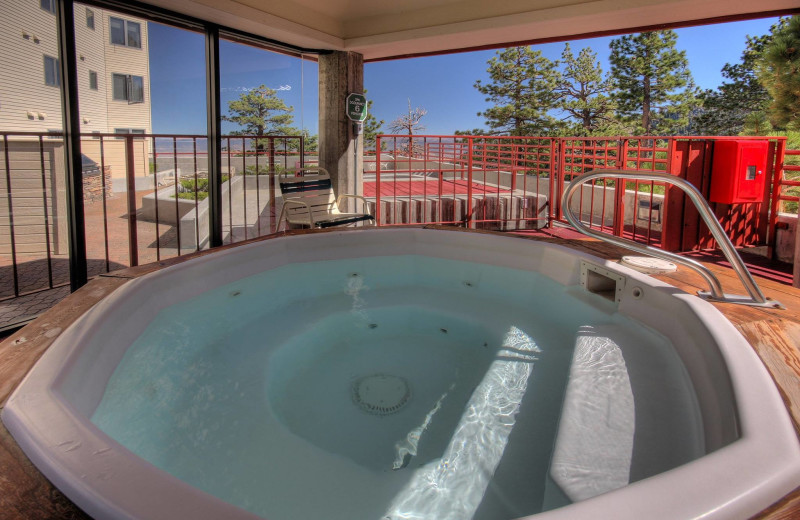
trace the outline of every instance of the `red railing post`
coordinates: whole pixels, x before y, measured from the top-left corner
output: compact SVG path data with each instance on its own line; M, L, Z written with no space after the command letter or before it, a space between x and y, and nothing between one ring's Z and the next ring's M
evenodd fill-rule
M556 154L559 148L558 145L559 138L550 138L550 145L549 168L549 201L547 225L548 229L553 227L553 221L556 217L557 208L560 207L560 202L555 199L555 193L557 172L556 171L557 165ZM538 177L537 179L537 196L538 194Z
M376 185L375 204L375 226L381 226L381 186L380 182L381 172L381 152L382 144L380 134L376 138L376 165L375 169L376 175L375 187Z
M770 208L768 234L767 240L768 252L768 257L774 261L777 249L777 231L778 215L780 208L780 204L786 146L786 140L780 139L777 144L775 155L774 168L771 176L772 182L772 191L770 203Z
M618 236L622 236L624 229L624 199L626 188L624 179L617 178L615 184L615 197L613 231L614 235ZM627 165L627 155L628 139L621 138L618 149L618 157L619 169L625 170Z
M511 145L512 149L511 174L511 191L512 197L516 187L516 171L518 164L518 160L519 146L513 140ZM498 179L498 189L500 185L499 178Z
M472 211L473 203L472 205L473 187L473 136L468 136L468 171L467 180L468 184L467 189L467 212L465 220L465 226L470 227L472 219Z
M558 157L557 172L557 187L556 196L558 205L557 218L563 221L564 219L562 203L562 196L565 190L566 176L566 139L560 139L559 144L560 148Z

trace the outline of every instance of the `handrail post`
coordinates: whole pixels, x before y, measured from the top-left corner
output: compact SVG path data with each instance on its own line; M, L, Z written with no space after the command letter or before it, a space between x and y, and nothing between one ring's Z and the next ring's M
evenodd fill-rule
M610 169L601 169L588 172L572 180L563 197L563 205L566 218L579 232L594 238L637 252L642 253L679 264L689 268L701 275L709 285L709 293L698 291L699 295L715 301L773 308L782 308L781 304L774 300L767 299L763 294L704 198L697 188L687 181L667 173L649 172L628 172ZM569 205L571 197L586 183L596 178L618 177L623 182L627 180L639 180L661 182L674 185L681 189L693 203L748 293L749 297L724 294L719 279L706 267L699 262L649 245L643 245L621 237L610 235L587 228L572 212Z

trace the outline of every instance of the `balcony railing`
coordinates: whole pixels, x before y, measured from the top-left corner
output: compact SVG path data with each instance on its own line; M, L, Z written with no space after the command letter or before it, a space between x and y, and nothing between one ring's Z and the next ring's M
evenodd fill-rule
M418 136L380 135L375 152L365 154L363 190L380 225L435 223L520 231L550 227L564 220L561 196L573 178L595 168L664 172L684 177L703 190L707 190L715 140L728 138L692 137L568 137ZM209 242L208 159L206 135L82 134L84 219L89 276L205 249ZM0 132L0 271L0 301L55 289L67 291L70 278L67 255L67 202L62 133ZM574 198L572 210L586 227L674 251L713 248L714 239L691 208L661 183L605 179L586 184ZM222 206L223 242L227 244L276 232L281 203L275 180L275 173L318 162L315 153L307 153L300 136L230 136L222 137ZM736 245L775 245L778 227L777 212L798 201L800 162L800 151L785 150L785 138L769 138L767 204L712 206Z
M122 134L81 134L83 190L88 276L197 251L209 246L207 137L199 135ZM66 187L62 133L1 132L0 137L0 201L0 275L0 300L14 298L68 285ZM298 136L231 136L222 138L222 201L223 243L232 243L276 232L276 194L275 173L317 161L316 157L305 153L303 139Z
M382 135L377 138L374 156L365 157L364 195L370 199L379 225L407 225L423 223L451 224L507 230L535 229L565 221L560 198L573 178L593 169L606 168L645 172L662 172L686 178L708 194L714 141L733 139L768 140L767 187L763 203L740 205L713 204L736 246L761 245L776 234L770 220L776 213L769 202L773 186L800 186L798 181L786 180L780 175L786 138L685 136L675 137L525 137L491 136ZM602 179L583 186L574 199L572 210L588 228L677 252L715 247L713 236L693 208L686 205L683 195L663 183ZM796 197L776 192L771 201L794 201ZM669 213L672 221L686 224L667 226ZM800 168L786 166L787 172Z

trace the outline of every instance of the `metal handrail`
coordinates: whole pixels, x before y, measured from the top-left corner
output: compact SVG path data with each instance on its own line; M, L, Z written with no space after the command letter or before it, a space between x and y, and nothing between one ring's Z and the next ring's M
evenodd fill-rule
M716 301L774 308L782 308L781 304L774 300L766 298L755 281L703 196L692 184L685 180L666 173L648 172L634 172L611 169L602 169L591 171L572 179L562 198L563 211L568 222L580 232L591 237L628 249L682 265L700 274L709 285L709 292L698 291L698 295ZM727 259L738 276L749 296L729 295L724 293L719 279L706 267L697 261L668 252L661 249L597 231L588 228L573 214L570 203L572 197L582 185L590 180L612 177L625 181L630 180L663 182L680 188L694 204Z

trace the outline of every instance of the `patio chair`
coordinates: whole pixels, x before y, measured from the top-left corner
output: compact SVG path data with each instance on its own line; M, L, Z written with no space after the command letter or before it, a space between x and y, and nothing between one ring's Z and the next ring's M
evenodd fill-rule
M283 204L278 221L278 227L285 217L287 225L296 225L313 228L325 228L376 220L367 211L367 201L361 196L349 194L342 194L335 198L329 173L324 168L316 167L308 167L295 170L290 170L279 174L279 183ZM351 213L341 212L339 208L341 203L344 198L360 199L364 205L364 213Z

